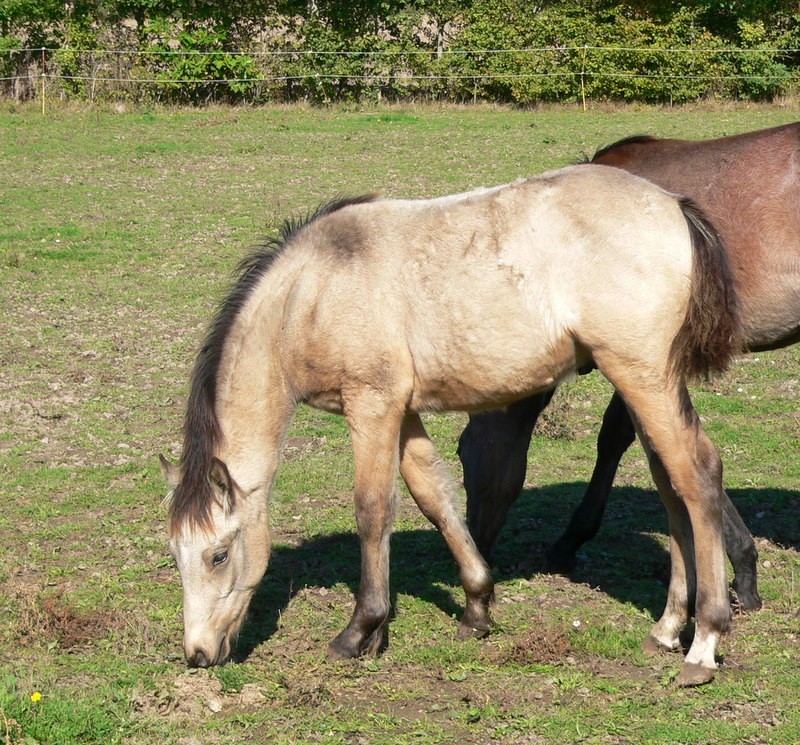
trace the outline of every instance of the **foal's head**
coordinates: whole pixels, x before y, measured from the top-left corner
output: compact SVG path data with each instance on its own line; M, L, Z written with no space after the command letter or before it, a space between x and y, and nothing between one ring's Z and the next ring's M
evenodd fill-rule
M270 550L266 500L260 499L258 494L242 495L222 460L214 459L203 487L209 491L204 513L183 513L173 500L171 512L170 547L180 573L183 589L184 651L190 666L204 667L222 663L228 658L245 617L250 600L267 567ZM173 491L183 488L179 468L162 459L162 470Z

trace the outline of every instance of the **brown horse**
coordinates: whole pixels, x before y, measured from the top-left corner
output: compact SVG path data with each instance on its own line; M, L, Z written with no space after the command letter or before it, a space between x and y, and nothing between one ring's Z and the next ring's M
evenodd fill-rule
M741 300L747 348L752 351L776 349L800 341L800 123L707 141L661 140L643 136L624 140L598 152L592 162L623 168L674 192L688 195L704 209L719 231L727 247ZM496 411L473 415L458 444L468 501L468 522L479 549L489 559L509 508L522 490L527 462L527 452L534 424L553 394L546 392ZM632 421L619 394L615 393L604 417L597 445L598 459L586 492L563 535L547 553L555 569L567 571L574 567L576 550L597 533L620 458L636 437ZM734 590L743 609L761 607L756 582L757 553L751 535L727 496L724 502L724 531L726 548L735 571Z
M360 586L352 619L329 647L334 657L353 657L380 649L389 613L389 544L398 470L419 507L442 534L454 556L467 599L459 635L488 632L492 576L451 500L455 488L421 422L420 411L492 409L552 387L581 368L596 365L626 398L650 457L651 469L670 516L673 571L665 613L653 629L648 644L675 648L696 594L696 633L679 678L681 684L700 684L714 677L716 643L729 624L721 514L721 464L692 407L685 385L686 376L724 367L738 348L738 307L724 250L715 231L692 204L618 169L583 165L500 187L430 200L408 201L366 198L329 204L303 223L288 224L276 244L252 255L212 324L192 374L180 468L164 465L171 486L170 543L184 588L184 651L191 665L207 666L225 660L269 559L269 499L285 433L299 402L345 415L350 430L355 461L355 508L362 553Z

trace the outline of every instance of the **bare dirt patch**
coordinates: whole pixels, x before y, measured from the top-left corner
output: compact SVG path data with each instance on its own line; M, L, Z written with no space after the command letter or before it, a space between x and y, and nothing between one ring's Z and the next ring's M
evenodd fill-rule
M13 628L13 635L22 646L33 646L57 642L61 649L71 651L105 638L112 629L126 625L121 613L114 611L80 610L66 596L64 587L48 592L34 586L15 584L8 588L6 592L17 611L17 618Z
M287 438L284 446L282 455L283 459L287 461L309 455L322 449L327 445L327 437L294 436Z
M567 635L563 630L549 626L542 617L533 621L535 630L529 632L517 640L511 648L501 653L497 661L502 664L518 664L522 665L541 664L562 664L572 651L571 643Z
M239 692L224 692L222 682L206 670L198 669L187 671L165 686L154 690L135 689L131 695L131 702L134 712L141 716L151 716L197 720L224 712L229 715L232 711L249 711L264 705L267 698L256 684L244 684Z

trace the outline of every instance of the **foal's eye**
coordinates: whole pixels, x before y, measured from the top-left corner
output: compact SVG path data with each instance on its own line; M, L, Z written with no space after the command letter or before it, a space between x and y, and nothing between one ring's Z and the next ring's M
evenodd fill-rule
M212 560L212 565L216 567L226 562L228 558L228 551L223 551L217 553L213 555Z

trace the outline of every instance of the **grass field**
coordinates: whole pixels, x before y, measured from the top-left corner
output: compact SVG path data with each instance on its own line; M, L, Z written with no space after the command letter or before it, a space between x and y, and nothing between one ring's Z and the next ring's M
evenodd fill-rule
M290 432L272 506L275 552L232 663L206 671L187 670L181 650L181 586L168 551L158 452L177 458L188 375L205 326L245 248L291 215L301 215L331 197L380 190L392 196L430 196L507 181L573 162L620 137L641 133L702 138L794 121L796 109L775 107L548 109L524 111L495 108L279 109L127 112L0 108L0 474L0 744L217 743L800 743L800 587L800 412L800 349L742 358L726 375L694 389L696 403L725 461L727 488L758 541L763 611L738 617L722 645L723 665L713 684L686 691L672 685L680 658L646 656L639 648L664 603L669 566L665 516L637 445L625 456L601 535L584 549L572 578L544 574L544 548L560 534L592 471L596 431L611 390L598 374L564 387L530 451L527 485L506 526L495 560L496 630L484 641L454 639L463 599L452 561L440 537L404 498L392 543L393 618L388 649L379 658L329 664L325 645L349 618L359 577L348 435L342 419L303 409ZM458 475L455 444L466 417L455 414L426 418L429 430Z

